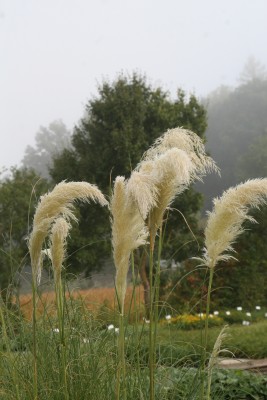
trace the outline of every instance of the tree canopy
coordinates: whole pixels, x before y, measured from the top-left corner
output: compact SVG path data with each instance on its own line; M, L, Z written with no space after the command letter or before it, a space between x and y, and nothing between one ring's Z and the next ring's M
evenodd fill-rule
M47 190L47 183L39 178L34 172L26 169L20 169L12 168L9 176L1 180L0 185L0 272L1 270L0 281L1 289L5 289L10 281L14 277L16 272L21 270L23 266L29 264L27 244L27 238L30 226L33 216L36 204L41 194L44 194Z
M143 153L153 143L156 138L168 129L180 126L190 129L203 138L206 127L206 111L194 95L186 96L185 92L179 89L176 97L173 101L160 87L154 88L148 84L145 77L134 74L130 77L121 75L113 82L105 82L98 86L98 95L89 101L86 106L85 115L75 129L72 138L72 149L65 149L60 156L55 157L53 166L50 172L56 183L64 179L73 180L85 180L98 185L106 194L110 193L112 180L118 175L128 176L138 163ZM105 215L90 204L90 207L85 206L81 209L80 228L79 234L72 235L73 239L70 244L71 264L77 268L85 268L89 271L97 265L98 261L110 251L108 215ZM180 197L175 206L183 212L189 223L196 224L195 216L200 207L201 199L199 195L191 189ZM181 232L189 231L179 213L175 225L170 217L168 224L168 242L173 243L169 247L170 253L175 251L174 246L178 247L182 245L173 242ZM94 242L94 246L89 245Z
M217 196L221 195L222 191L230 187L239 183L244 179L260 177L264 175L263 170L260 174L260 168L256 168L256 164L261 163L260 159L264 160L266 149L266 141L263 137L266 135L267 123L267 80L259 78L255 79L251 79L242 84L235 89L223 88L217 91L209 98L208 105L208 128L206 133L207 137L207 148L221 169L221 179L213 175L208 176L201 191L207 200L205 209L211 208L211 199Z

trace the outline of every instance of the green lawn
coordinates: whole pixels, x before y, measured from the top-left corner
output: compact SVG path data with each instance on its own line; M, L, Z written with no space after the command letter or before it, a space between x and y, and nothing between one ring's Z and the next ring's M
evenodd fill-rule
M251 358L258 358L258 359L267 357L267 321L262 321L249 326L235 325L229 326L229 337L223 346L233 352L236 357ZM186 347L189 353L196 352L197 354L200 350L202 345L202 332L199 330L195 330L187 331L178 329L174 326L160 327L159 331L158 342L162 345L172 344L172 346L179 348ZM209 333L208 351L212 350L214 343L220 332L221 328L215 327L217 328L210 328Z

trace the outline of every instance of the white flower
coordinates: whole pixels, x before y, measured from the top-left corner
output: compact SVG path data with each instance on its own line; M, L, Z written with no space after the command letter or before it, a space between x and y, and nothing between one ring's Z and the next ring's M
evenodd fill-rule
M232 314L231 313L230 311L226 311L226 315L228 316Z
M250 324L250 322L248 321L243 320L242 325L245 326L249 326Z
M219 311L215 311L212 313L216 316L219 315Z
M209 314L209 318L213 318L214 317L213 314Z
M238 312L239 311L242 311L242 306L241 308L240 306L236 308Z
M107 328L109 331L114 329L114 325L113 324L110 324L110 326L109 324Z
M147 324L151 323L150 322L150 320L148 320L144 317L143 316L143 321Z
M265 317L267 318L267 313L265 313Z
M246 316L251 317L251 313L250 312L246 312Z
M117 326L115 329L115 333L118 334L119 332L119 328Z
M261 307L260 306L256 306L255 309L257 310L261 310Z
M171 315L166 315L165 318L167 321L171 320Z
M83 343L89 343L89 339L83 338Z
M54 328L53 330L52 328L52 332L57 333L59 333L59 329L58 328Z
M198 317L202 318L204 314L203 313L199 313L198 316Z

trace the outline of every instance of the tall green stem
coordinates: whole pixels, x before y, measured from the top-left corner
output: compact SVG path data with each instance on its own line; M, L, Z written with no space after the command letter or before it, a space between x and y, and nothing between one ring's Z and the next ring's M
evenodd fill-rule
M202 382L201 391L201 399L205 398L204 397L205 377L205 366L207 353L208 335L208 326L209 320L208 322L209 317L210 307L210 303L212 284L214 272L214 267L212 266L213 267L209 267L209 279L207 296L206 305L205 325L204 336L204 342L202 358L201 375ZM207 400L210 400L210 388L208 388L207 393Z
M155 396L155 374L156 352L156 337L157 333L158 313L159 294L160 278L160 262L162 247L162 230L160 227L160 233L159 237L157 261L156 271L154 271L153 257L154 253L154 242L150 237L150 245L149 268L149 274L150 296L150 312L149 318L150 322L149 333L149 360L150 382L150 400L154 400Z
M136 352L137 362L138 372L137 370L139 381L140 383L141 381L140 361L139 342L138 328L139 320L139 308L137 308L136 293L136 281L135 268L134 255L132 251L131 258L132 275L133 285L133 291L132 295L133 297L134 317L134 335Z
M157 330L159 311L159 299L160 279L160 264L162 248L162 228L160 228L159 233L158 249L157 260L154 288L155 293L154 297L155 311L155 317L154 315L155 325L154 334L156 339L157 334Z
M154 380L155 360L155 349L154 326L153 328L154 320L154 293L153 286L154 288L153 281L153 254L154 246L151 242L150 244L149 267L149 274L150 296L150 303L149 322L150 320L149 329L149 365L150 387L150 400L154 400L155 395L154 390L155 384Z
M116 400L120 400L121 386L121 380L122 382L122 388L123 400L126 400L126 392L125 379L126 375L125 360L125 345L124 324L124 318L122 313L120 311L119 320L119 328L118 349L118 365L116 381Z
M60 341L61 375L61 380L64 387L64 390L65 400L69 400L68 382L67 378L67 374L66 351L65 334L64 323L64 291L63 291L61 275L56 279L58 280L55 284L56 298L56 302L58 318L59 328Z
M3 309L4 311L4 303L0 294L0 320L1 324L3 341L5 345L8 355L12 354L10 343L7 331L7 327L6 324ZM18 385L19 380L17 376L17 371L11 365L10 372L11 377L12 375L14 385L16 390L16 396L18 400L20 399L20 395Z
M38 391L37 360L37 335L36 331L37 329L36 324L37 326L36 309L37 309L36 304L37 300L36 296L37 290L36 280L36 276L37 275L33 274L32 281L32 297L33 305L32 314L33 334L33 382L34 400L38 400Z

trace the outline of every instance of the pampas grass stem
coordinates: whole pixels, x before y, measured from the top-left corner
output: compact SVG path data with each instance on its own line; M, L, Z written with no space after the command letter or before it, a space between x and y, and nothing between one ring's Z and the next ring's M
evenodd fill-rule
M59 350L61 358L61 376L62 386L64 387L65 399L69 399L68 383L67 376L66 349L64 325L64 293L62 281L61 272L65 255L65 250L66 240L71 226L64 218L60 217L56 219L51 230L50 241L50 250L52 265L54 273L54 279L56 298L56 304L58 317L58 321L60 341L60 346Z
M226 261L232 258L231 252L233 252L233 244L236 239L244 230L242 225L246 219L254 223L255 221L248 213L251 208L257 208L261 205L266 203L267 197L267 178L263 179L254 179L238 185L225 191L220 199L215 199L213 210L208 215L207 225L205 231L205 242L204 255L201 261L209 270L209 281L206 305L204 344L202 366L202 372L204 372L206 359L207 346L208 324L210 301L214 269L219 261ZM202 381L202 399L204 391L204 381Z

